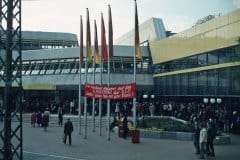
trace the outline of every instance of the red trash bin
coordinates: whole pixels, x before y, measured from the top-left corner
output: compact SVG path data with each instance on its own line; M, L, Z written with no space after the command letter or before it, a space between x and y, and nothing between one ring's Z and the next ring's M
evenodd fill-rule
M140 131L135 129L136 130L132 130L132 143L140 143Z

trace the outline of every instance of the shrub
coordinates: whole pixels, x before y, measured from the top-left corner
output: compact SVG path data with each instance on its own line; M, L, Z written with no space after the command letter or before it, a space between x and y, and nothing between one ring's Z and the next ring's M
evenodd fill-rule
M194 128L193 125L189 124L185 124L181 122L174 120L170 118L164 117L143 117L142 119L138 121L137 126L138 128L142 128L144 129L149 128L153 128L162 129L166 131L183 132L193 132Z

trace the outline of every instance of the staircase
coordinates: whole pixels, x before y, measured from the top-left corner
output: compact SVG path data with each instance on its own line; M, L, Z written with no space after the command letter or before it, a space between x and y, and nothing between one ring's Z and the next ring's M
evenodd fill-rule
M78 125L78 121L79 119L77 115L64 115L63 118L63 125L67 120L69 117L71 121L72 121L73 125ZM51 114L50 116L49 125L58 125L58 115L56 114ZM23 121L21 122L25 123L29 123L30 125L31 119L31 114L29 113L25 113L22 115ZM93 120L92 116L87 116L87 124L88 126L92 126L93 124ZM108 117L104 116L102 118L102 126L104 127L108 126L107 123L107 118ZM99 125L99 117L97 116L95 116L95 126L98 127ZM81 126L84 126L84 115L82 115L81 118ZM110 119L110 123L111 123L113 119L111 116ZM17 120L15 119L13 119L13 122L17 122Z

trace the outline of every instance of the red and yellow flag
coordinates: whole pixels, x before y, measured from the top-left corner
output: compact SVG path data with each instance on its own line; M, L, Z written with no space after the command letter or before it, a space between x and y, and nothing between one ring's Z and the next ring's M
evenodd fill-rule
M94 20L95 28L95 43L94 44L95 52L94 56L95 64L100 64L99 47L98 49L98 40L97 27L96 20Z
M81 65L83 62L83 29L82 16L80 16L80 61Z
M142 59L142 55L141 50L139 39L139 29L138 20L138 16L137 5L136 0L135 1L135 53L138 59Z
M110 58L113 58L113 53L114 55L113 51L114 53L113 48L113 31L112 20L111 9L110 5L108 5L109 11L109 54Z
M105 26L103 16L103 14L101 14L101 55L103 60L106 61L108 60L107 49L106 41L105 30Z
M88 62L92 63L91 62L92 60L92 56L91 43L91 34L90 27L89 14L88 7L87 9L87 25L86 30L87 28L86 41L86 49Z

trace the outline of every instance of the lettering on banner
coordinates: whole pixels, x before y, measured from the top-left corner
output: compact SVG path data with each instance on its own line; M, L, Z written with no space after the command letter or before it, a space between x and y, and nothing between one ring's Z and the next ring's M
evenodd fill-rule
M109 85L100 85L86 84L85 87L85 96L89 97L90 98L94 98L111 99L123 99L132 98L136 96L136 84L134 83L130 84L114 85L107 86Z

